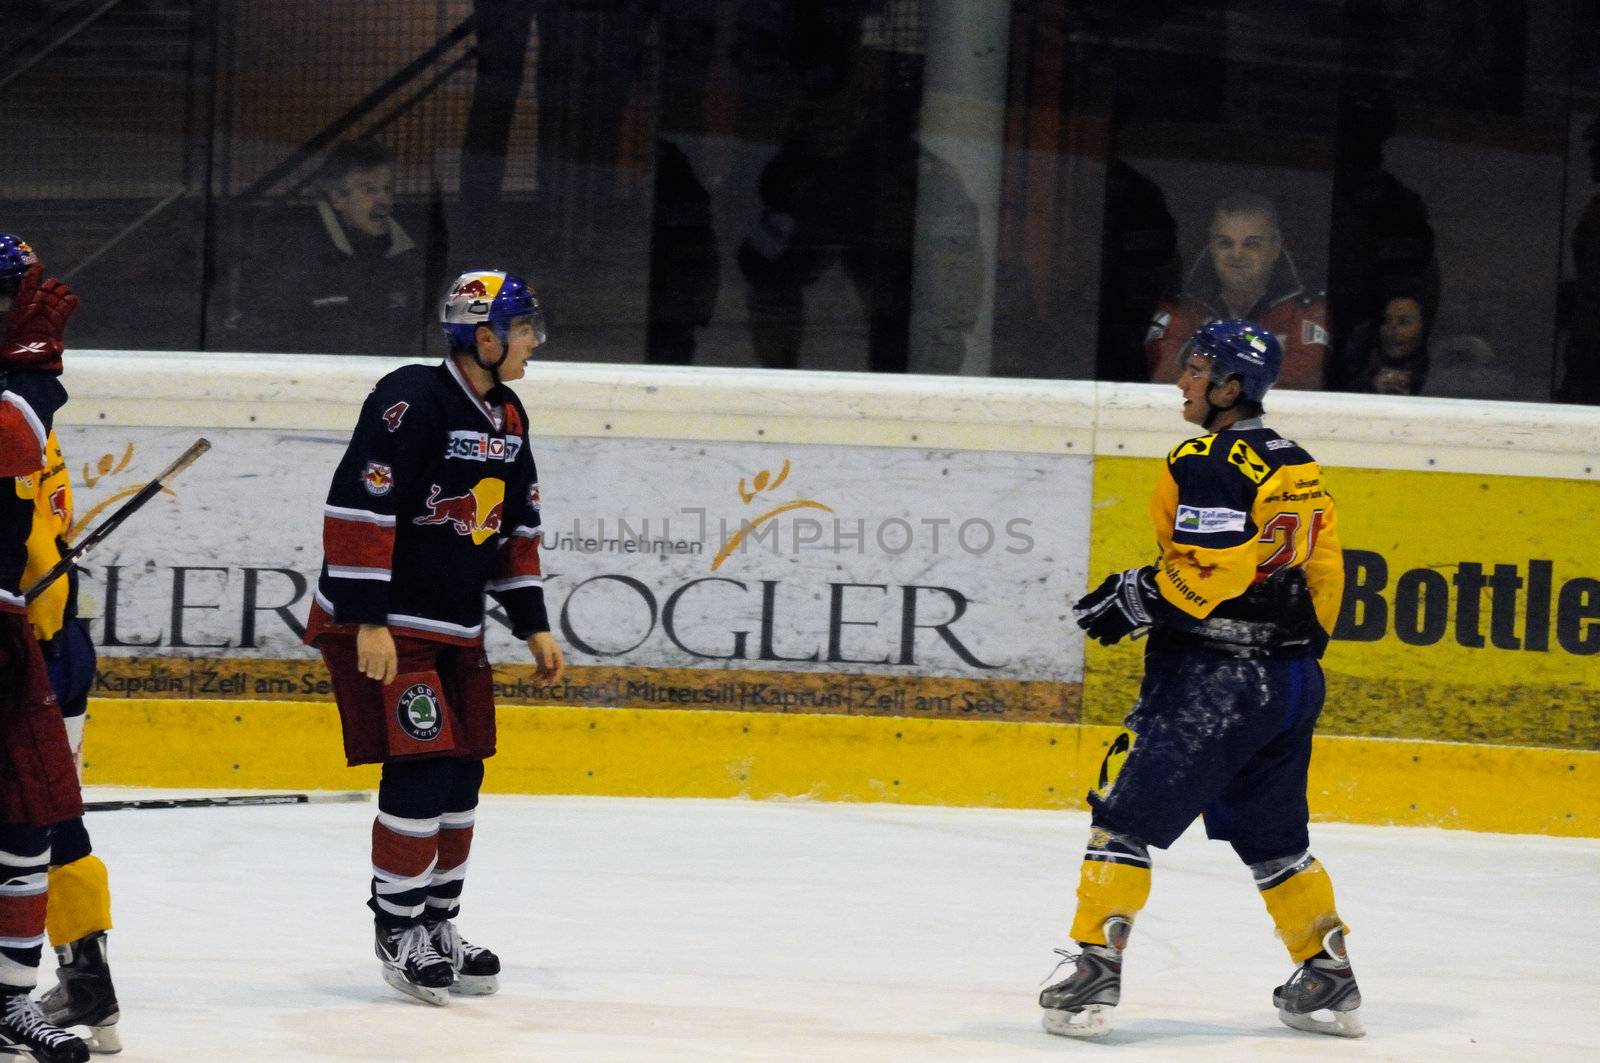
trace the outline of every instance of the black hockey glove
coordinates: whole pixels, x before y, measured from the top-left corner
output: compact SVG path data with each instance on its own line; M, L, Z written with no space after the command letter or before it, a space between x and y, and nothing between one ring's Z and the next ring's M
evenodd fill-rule
M1155 568L1150 566L1126 570L1109 576L1093 591L1082 598L1072 607L1076 623L1090 637L1106 645L1114 644L1138 629L1150 626L1161 597L1154 583Z

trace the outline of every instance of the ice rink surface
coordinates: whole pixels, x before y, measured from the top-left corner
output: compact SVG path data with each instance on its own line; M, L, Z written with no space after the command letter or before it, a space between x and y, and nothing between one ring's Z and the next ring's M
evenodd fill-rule
M1157 859L1153 893L1128 953L1118 1028L1105 1042L1068 1042L1041 1032L1035 998L1071 915L1086 814L814 803L487 796L482 807L460 926L467 937L496 949L506 963L501 994L433 1008L400 996L381 982L365 902L372 803L91 813L91 832L111 871L115 919L111 960L123 1009L121 1061L502 1060L1236 1060L1245 1059L1520 1060L1595 1059L1600 979L1600 841L1327 825L1313 827L1313 848L1333 873L1362 990L1368 1038L1352 1042L1291 1031L1277 1022L1269 993L1292 970L1247 874L1228 848L1193 831ZM92 798L138 796L140 792L91 787Z

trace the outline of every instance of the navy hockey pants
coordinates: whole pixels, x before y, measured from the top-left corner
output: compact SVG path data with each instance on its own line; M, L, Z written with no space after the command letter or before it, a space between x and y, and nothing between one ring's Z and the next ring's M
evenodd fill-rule
M1326 695L1322 670L1314 657L1267 660L1239 659L1197 649L1150 646L1138 701L1125 722L1128 743L1119 738L1108 755L1100 788L1089 795L1094 824L1166 849L1202 813L1209 838L1229 841L1247 865L1301 852L1309 847L1306 787L1313 732ZM1127 759L1115 764L1125 748Z

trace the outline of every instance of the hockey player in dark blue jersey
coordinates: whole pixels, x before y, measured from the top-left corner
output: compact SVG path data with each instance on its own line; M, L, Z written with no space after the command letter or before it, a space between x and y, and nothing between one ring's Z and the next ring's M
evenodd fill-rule
M494 597L536 661L540 682L555 682L564 667L561 650L551 635L542 589L539 482L528 439L526 410L506 382L518 379L546 333L537 299L520 277L497 271L473 271L458 278L443 302L440 317L452 351L441 365L408 365L385 376L368 395L346 453L335 471L324 511L324 560L305 640L318 648L329 667L349 764L382 763L368 905L376 921L376 950L388 984L427 1003L445 1004L449 993L486 994L497 990L500 960L487 949L465 942L455 928L486 759L496 751L492 671L483 649L484 594Z
M1198 331L1182 365L1183 416L1208 431L1173 448L1163 465L1151 505L1159 551L1156 563L1112 575L1073 607L1078 625L1107 646L1141 630L1150 633L1140 694L1089 798L1092 820L1071 931L1080 951L1057 950L1067 974L1039 995L1048 1032L1081 1037L1107 1034L1119 999L1122 960L1135 917L1149 896L1152 848L1167 848L1201 814L1209 837L1229 842L1249 869L1297 970L1272 996L1282 1021L1295 1028L1350 1037L1362 1036L1359 999L1329 876L1308 850L1307 776L1314 727L1325 696L1319 661L1338 613L1344 580L1334 501L1311 454L1261 424L1263 398L1282 367L1283 353L1274 335L1251 322L1213 322Z

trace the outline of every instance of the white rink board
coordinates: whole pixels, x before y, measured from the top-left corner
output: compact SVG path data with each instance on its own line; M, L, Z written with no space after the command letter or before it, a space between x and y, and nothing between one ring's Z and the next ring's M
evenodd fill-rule
M1034 1000L1070 917L1086 814L830 804L486 796L481 807L461 929L497 950L506 962L501 995L431 1008L401 997L380 982L365 902L371 804L91 813L90 830L110 869L116 919L111 956L123 1011L124 1063L485 1060L633 1061L780 1060L872 1061L1100 1059L1178 1061L1286 1060L1556 1061L1593 1059L1600 926L1594 918L1600 842L1396 828L1317 826L1313 846L1334 877L1363 994L1368 1037L1356 1043L1298 1033L1277 1023L1269 992L1291 969L1247 873L1228 848L1191 833L1157 859L1153 893L1129 950L1119 1028L1106 1045L1067 1044L1040 1031ZM92 787L91 799L130 795Z
M1079 681L1082 639L1065 607L1086 585L1092 459L1078 455L747 442L698 442L540 436L534 410L534 450L542 484L547 602L571 663L661 667L709 667ZM321 558L321 506L347 437L342 433L227 428L203 430L213 449L88 558L83 603L102 653L113 656L310 657L275 606L304 619ZM146 480L196 438L196 429L64 424L58 432L73 473L78 514ZM491 624L490 652L504 659L517 649L508 631ZM717 555L749 523L750 530L726 558Z
M1188 435L1172 385L829 372L535 362L516 386L534 417L535 431L554 436L839 444L1159 457ZM1600 434L1600 412L1592 407L1320 392L1274 392L1269 414L1329 466L1481 473L1600 480L1593 440ZM377 357L74 350L66 362L65 382L73 398L61 415L61 423L137 426L270 427L294 430L347 430L372 382L401 362Z

